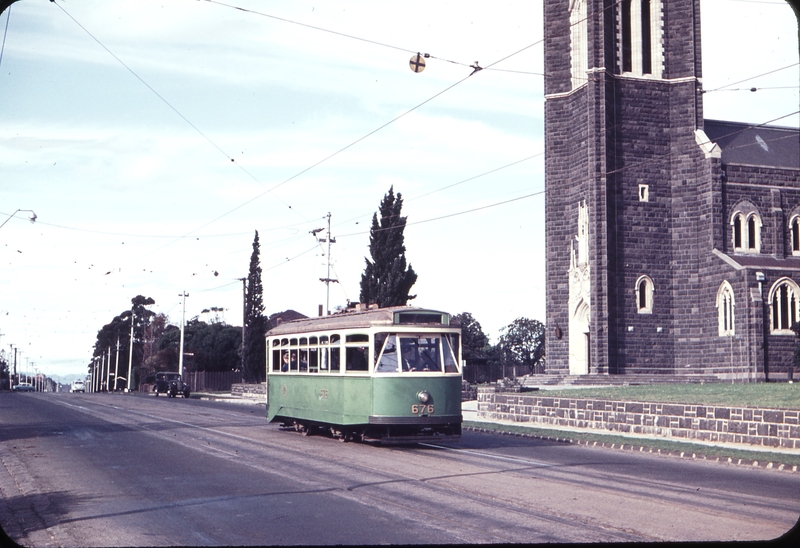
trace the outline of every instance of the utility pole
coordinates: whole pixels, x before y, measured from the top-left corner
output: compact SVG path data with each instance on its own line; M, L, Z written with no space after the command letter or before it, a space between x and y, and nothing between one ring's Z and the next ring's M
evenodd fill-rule
M14 351L13 371L13 375L11 375L10 384L9 389L13 389L14 383L16 379L17 370L16 369L16 363L17 349L12 345L14 344L10 343L9 344L10 349Z
M132 360L133 352L134 330L134 313L132 308L131 315L131 328L130 333L129 356L128 376L127 381L127 391L130 392L132 388Z
M118 335L116 345L115 368L115 375L114 390L115 392L118 384L117 380L118 378L119 356L119 348L120 344L119 337L119 333Z
M331 213L328 211L327 218L327 238L317 238L319 243L327 243L327 278L320 278L320 280L326 284L326 315L330 315L329 297L330 291L330 282L338 283L338 280L330 278L331 262L331 244L336 242L335 238L331 237ZM316 238L316 234L325 229L321 228L310 231Z
M185 306L186 298L190 295L184 290L182 294L178 294L183 298L183 307L181 328L180 341L179 366L179 373L182 378L183 372L183 361L184 343L185 321Z
M241 370L244 375L245 369L245 332L247 320L247 306L246 289L246 285L247 277L237 279L243 282L243 318L242 327L241 358Z
M106 382L105 384L106 392L109 391L110 385L110 373L111 351L111 345L109 345L108 348L108 356L106 372Z

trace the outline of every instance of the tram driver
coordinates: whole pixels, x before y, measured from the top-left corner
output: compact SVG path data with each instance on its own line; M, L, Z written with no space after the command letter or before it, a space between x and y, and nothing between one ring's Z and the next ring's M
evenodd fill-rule
M401 346L402 368L403 371L417 371L422 369L419 365L419 359L418 350L414 341L412 340L401 338Z

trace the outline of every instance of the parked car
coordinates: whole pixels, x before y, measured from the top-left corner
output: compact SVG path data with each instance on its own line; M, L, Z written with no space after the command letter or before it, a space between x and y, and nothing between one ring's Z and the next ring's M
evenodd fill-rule
M75 392L85 392L85 390L84 381L80 380L74 380L70 388L70 392L74 393Z
M156 374L156 378L153 391L157 397L160 394L167 394L167 396L175 397L179 394L183 395L184 398L190 398L190 389L188 385L183 382L180 374L171 372L160 372Z
M35 389L33 385L29 383L25 382L21 382L23 383L19 383L13 387L14 392L15 391L22 392L28 392L35 391Z

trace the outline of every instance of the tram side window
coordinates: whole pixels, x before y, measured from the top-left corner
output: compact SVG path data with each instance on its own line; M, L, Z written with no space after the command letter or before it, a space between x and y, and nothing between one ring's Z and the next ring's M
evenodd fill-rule
M302 348L299 353L299 372L308 372L308 350Z
M272 347L272 359L271 370L274 372L280 371L280 365L281 363L279 345L280 347L280 339L273 339L271 343Z
M457 356L458 352L458 335L444 335L442 339L443 353L444 369L445 373L458 373L458 360Z
M308 373L317 373L319 366L319 348L309 348L308 369Z
M368 348L363 346L357 347L346 347L346 371L368 371L368 363L367 358Z
M341 349L339 345L341 344L341 336L338 334L334 334L330 336L330 363L329 361L330 372L339 372L341 365Z
M383 348L383 353L381 354L375 370L379 373L389 373L398 372L397 339L396 335L389 335ZM376 356L379 354L376 350Z
M329 364L331 372L340 372L340 347L330 347L330 362Z
M272 349L272 371L275 372L280 371L281 358L280 357L280 350L276 349Z

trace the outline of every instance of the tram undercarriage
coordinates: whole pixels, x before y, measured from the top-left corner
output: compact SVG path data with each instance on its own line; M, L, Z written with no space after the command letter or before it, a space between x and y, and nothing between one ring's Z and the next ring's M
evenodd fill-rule
M461 422L430 425L397 424L393 425L381 424L353 425L347 426L326 424L312 421L302 421L294 419L283 419L281 425L284 430L293 430L306 436L315 435L327 436L343 442L358 441L385 445L417 443L435 441L456 440L460 438L461 432Z

